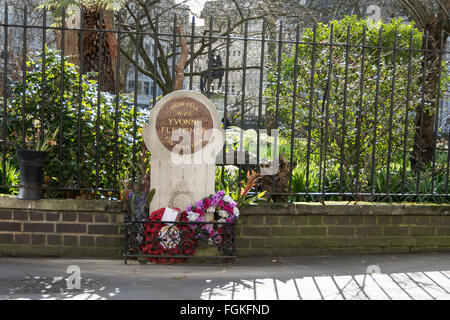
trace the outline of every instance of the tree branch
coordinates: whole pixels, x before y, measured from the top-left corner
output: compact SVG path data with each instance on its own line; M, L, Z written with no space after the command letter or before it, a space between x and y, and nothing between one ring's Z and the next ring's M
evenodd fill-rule
M183 30L181 26L179 26L181 25L177 26L177 31L180 37L181 54L180 58L175 67L175 81L174 90L181 90L183 86L184 76L184 71L187 59L190 52L190 51L186 43L186 41L183 35Z

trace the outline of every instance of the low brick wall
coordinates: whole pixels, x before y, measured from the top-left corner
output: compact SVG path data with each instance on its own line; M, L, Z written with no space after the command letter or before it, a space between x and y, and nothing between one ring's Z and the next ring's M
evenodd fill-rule
M324 254L393 253L413 252L450 251L450 205L416 204L375 204L369 203L327 202L325 206L319 203L270 203L251 206L243 210L236 228L237 242L237 253L238 257L263 256L290 256ZM121 232L125 208L124 204L117 201L58 199L48 199L36 201L19 200L14 197L0 197L0 255L27 256L97 257L120 258L124 242Z
M328 202L324 205L318 203L263 204L246 208L240 218L237 230L237 256L292 256L316 254L403 253L413 252L450 251L450 205L418 204L375 204L371 203Z
M0 255L17 256L55 256L78 257L105 257L120 258L124 242L121 230L125 208L123 204L117 201L61 199L50 199L35 201L21 200L11 197L0 197Z

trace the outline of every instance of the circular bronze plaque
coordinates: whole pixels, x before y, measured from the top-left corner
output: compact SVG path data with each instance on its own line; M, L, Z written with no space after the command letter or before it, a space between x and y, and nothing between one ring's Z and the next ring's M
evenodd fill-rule
M189 97L180 97L169 100L161 108L156 119L156 129L158 137L162 144L171 152L176 145L179 145L179 154L189 154L201 149L209 142L209 137L204 135L205 131L213 128L213 120L210 111L204 104L197 100Z

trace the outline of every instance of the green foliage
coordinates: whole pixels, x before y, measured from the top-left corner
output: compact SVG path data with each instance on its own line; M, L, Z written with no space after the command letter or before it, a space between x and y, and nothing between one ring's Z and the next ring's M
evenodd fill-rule
M63 8L66 9L66 18L71 17L74 13L73 7L77 7L84 8L90 10L97 10L102 9L108 11L117 11L121 9L126 2L122 0L46 0L37 7L37 9L44 9L44 8L52 10L52 14L54 19L54 22L52 26L59 26L61 23Z
M435 202L440 203L448 200L430 196L431 193L440 194L447 194L446 186L447 170L446 166L447 156L446 150L437 152L435 169L433 174L432 164L428 164L421 173L419 177L418 192L417 196L417 173L411 170L408 163L403 169L403 162L397 161L391 164L389 176L389 190L386 189L387 183L387 167L378 168L374 173L372 188L367 190L368 193L373 193L374 195L364 196L364 201L384 202L413 201L411 202ZM290 201L317 201L321 199L322 185L326 192L338 192L340 189L340 170L339 165L334 165L327 168L325 182L319 181L319 167L314 164L310 164L308 180L308 189L306 185L306 163L300 163L292 172L292 192L297 193L319 193L319 195L297 195L288 197ZM352 188L347 179L343 179L342 184L342 191L346 192ZM341 200L342 196L336 195L334 196L327 196L325 200ZM344 196L343 199L355 200L354 196ZM396 196L388 195L378 195L387 193L391 194L401 194Z
M17 168L12 164L10 160L6 159L5 162L5 170L3 173L3 158L0 158L0 178L1 180L4 174L5 180L4 185L9 186L17 186L19 183L19 178L20 174ZM0 191L1 193L12 194L17 194L18 190L17 188L1 188Z
M387 153L391 154L390 163L401 161L404 142L408 151L412 147L414 111L420 103L421 65L422 57L419 51L411 51L411 63L409 63L409 46L416 50L421 47L422 34L412 23L408 24L398 18L387 24L379 23L373 26L367 21L348 16L339 21L333 21L333 43L330 70L330 41L331 25L318 24L315 39L317 43L313 57L313 43L314 34L312 29L305 29L298 50L297 80L294 130L291 129L295 55L295 47L282 57L280 94L279 99L279 121L281 138L290 142L293 133L296 152L293 160L300 164L306 162L307 147L309 142L308 132L311 128L310 147L310 168L318 168L325 163L330 191L336 192L336 168L339 181L339 164L342 158L343 167L343 178L349 192L370 190L372 159L374 154L376 171L387 166ZM275 63L268 75L269 85L265 93L267 99L269 117L275 114L277 84L277 67ZM311 76L314 67L313 83L314 87L311 101ZM304 169L301 165L294 173L301 176ZM404 49L396 51L395 62L392 47L396 46ZM362 49L364 28L366 47ZM404 141L405 124L409 130ZM389 49L378 50L378 44ZM346 46L348 32L350 46ZM381 43L378 42L381 27ZM363 67L363 81L361 82L362 65ZM309 124L310 107L312 120ZM376 140L374 145L373 138L376 133ZM326 93L327 83L330 89ZM406 96L410 97L407 105ZM393 82L395 68L395 85Z
M98 91L98 83L86 75L80 75L78 66L68 62L66 57L62 62L60 51L46 49L44 60L42 52L27 62L28 67L25 88L20 81L13 83L10 90L12 95L7 104L8 126L8 136L20 136L24 126L26 136L37 136L39 132L55 132L59 126L60 134L56 137L58 146L50 151L45 173L47 183L69 187L76 187L78 183L82 187L112 188L115 180L114 163L114 155L116 146L115 129L117 125L117 168L119 172L127 172L131 168L123 162L132 158L134 108L130 96L122 95L117 97L108 93ZM136 127L142 127L144 123L143 115L136 110ZM98 169L99 184L96 184L97 164L96 166L97 147L99 156ZM140 146L142 138L139 134L135 145ZM21 147L21 139L17 139L16 148ZM78 145L80 149L80 158L78 163ZM40 123L43 115L44 122ZM60 160L60 147L62 150Z
M241 210L252 203L261 201L265 195L266 191L259 192L254 195L250 195L254 189L256 182L260 179L260 175L254 172L249 172L243 177L239 177L239 168L232 166L225 166L223 172L223 180L222 177L222 167L216 167L215 181L216 191L224 190L226 195L228 195L237 203L237 207Z

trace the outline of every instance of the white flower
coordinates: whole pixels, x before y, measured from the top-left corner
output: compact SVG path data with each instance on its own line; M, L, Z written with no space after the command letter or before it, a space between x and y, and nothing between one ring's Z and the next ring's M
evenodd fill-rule
M237 217L239 217L240 213L238 208L236 207L234 207L233 210L233 215Z
M223 218L227 218L229 214L228 213L228 212L224 210L220 210L219 212L219 216Z
M226 221L226 219L222 218L218 220L218 222L225 223Z
M191 211L187 213L187 217L189 221L195 221L199 218L200 214L195 212L193 212Z
M223 197L223 201L226 202L230 203L234 201L233 200L230 196L226 195Z
M208 213L214 213L216 208L215 206L210 206L207 210Z

